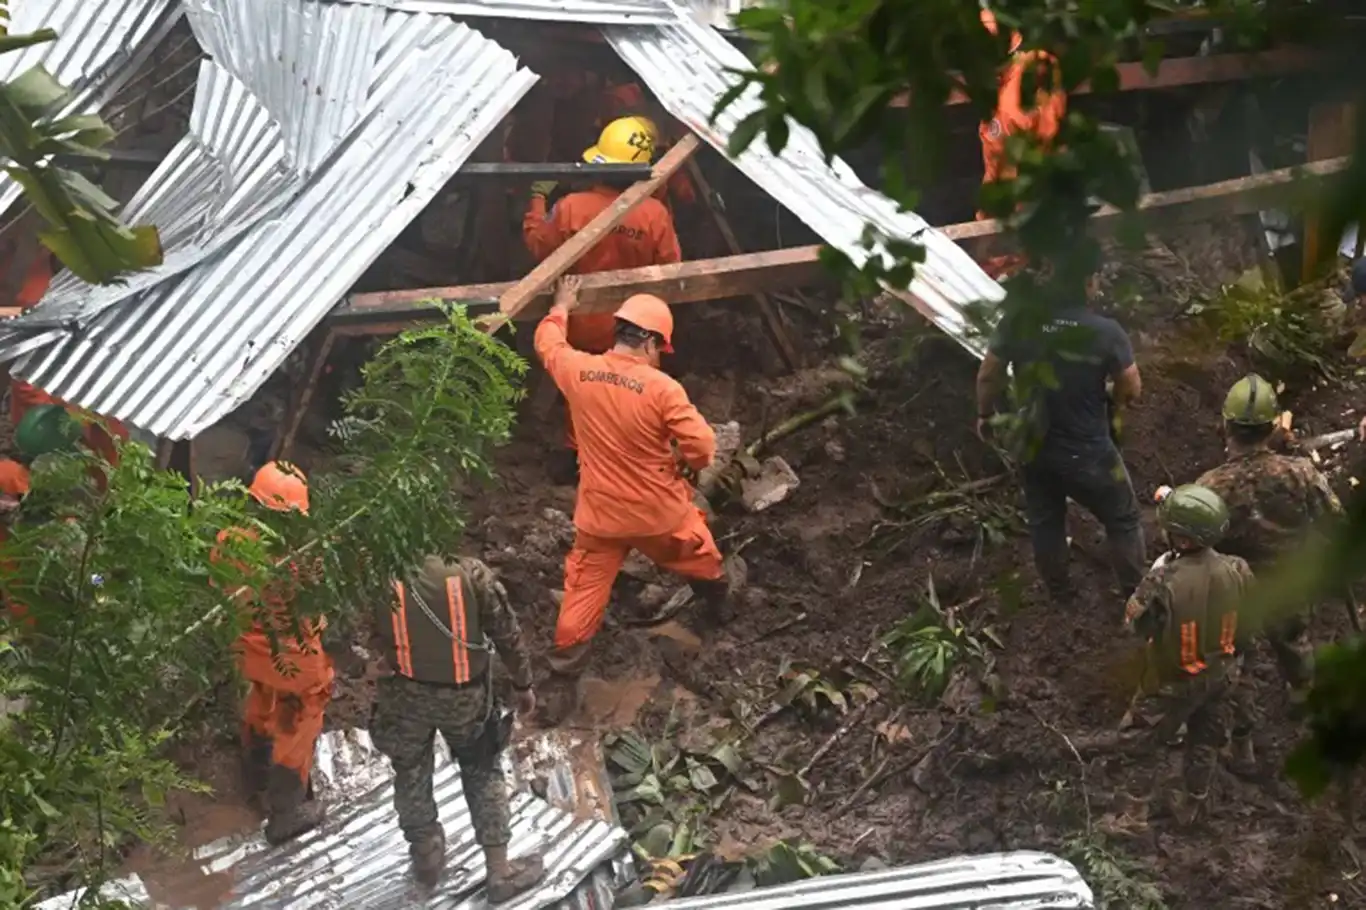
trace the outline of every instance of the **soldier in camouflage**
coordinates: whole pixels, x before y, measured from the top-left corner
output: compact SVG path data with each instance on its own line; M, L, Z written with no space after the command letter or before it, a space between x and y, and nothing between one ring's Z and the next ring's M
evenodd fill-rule
M1207 797L1219 754L1233 728L1235 736L1235 771L1253 770L1237 767L1243 761L1251 762L1251 744L1246 706L1238 690L1241 660L1238 654L1238 604L1254 577L1246 561L1212 549L1229 525L1229 513L1219 496L1203 486L1185 485L1171 492L1159 506L1158 519L1172 549L1144 578L1126 604L1125 624L1149 640L1156 685L1145 698L1160 718L1153 732L1155 743L1168 743L1186 724L1181 785L1163 788L1179 818L1188 821Z
M1303 544L1325 516L1342 514L1342 506L1324 476L1308 458L1279 454L1274 449L1278 435L1276 421L1280 410L1273 387L1257 374L1249 374L1231 387L1223 407L1228 454L1226 462L1201 476L1196 482L1218 493L1230 511L1230 527L1220 546L1223 551L1244 558L1256 572L1263 573L1280 556ZM1306 639L1307 626L1302 615L1269 624L1265 630L1283 678L1296 690L1302 690L1309 680L1309 644Z
M487 871L487 900L496 905L535 886L545 876L541 854L509 860L510 820L509 798L499 759L511 731L496 703L491 683L493 650L503 659L518 698L518 715L529 715L535 707L529 658L505 590L488 566L475 559L446 560L431 555L410 581L394 583L395 603L385 603L377 612L376 630L392 674L379 681L370 727L374 746L391 759L395 774L395 805L401 827L409 844L415 878L429 888L439 881L445 862L445 839L433 793L434 739L439 730L456 760L477 843L483 848Z

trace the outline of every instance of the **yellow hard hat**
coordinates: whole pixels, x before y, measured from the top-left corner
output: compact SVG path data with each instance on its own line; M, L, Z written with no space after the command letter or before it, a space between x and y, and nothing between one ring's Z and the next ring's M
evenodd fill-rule
M602 131L597 144L584 151L583 158L586 163L608 163L623 164L651 162L659 138L658 129L647 117L631 116L617 119L608 124Z

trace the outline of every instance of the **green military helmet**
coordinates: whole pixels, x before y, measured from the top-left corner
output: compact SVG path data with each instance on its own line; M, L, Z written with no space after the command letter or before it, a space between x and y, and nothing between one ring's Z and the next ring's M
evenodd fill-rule
M21 455L31 460L47 454L73 450L81 435L82 429L80 424L62 405L48 404L31 407L26 411L15 429L14 438L15 445Z
M1197 484L1187 484L1176 488L1162 500L1158 507L1158 519L1161 526L1169 533L1184 536L1204 546L1214 546L1227 531L1230 521L1229 511L1221 497L1211 489Z
M1267 380L1256 374L1248 374L1233 385L1227 393L1222 411L1224 420L1237 425L1248 426L1261 426L1273 423L1281 413L1274 388Z

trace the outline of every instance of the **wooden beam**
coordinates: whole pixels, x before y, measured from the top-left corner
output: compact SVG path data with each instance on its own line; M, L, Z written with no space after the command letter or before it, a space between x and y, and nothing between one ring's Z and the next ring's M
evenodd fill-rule
M777 309L767 295L761 291L756 291L752 296L774 344L788 369L795 371L801 367L801 358L787 333ZM744 252L730 223L713 199L713 190L695 158L688 161L689 174L713 219L718 231L732 254L740 255Z
M282 434L278 435L272 444L269 456L271 460L291 460L297 435L325 369L331 351L337 336L331 329L321 328L321 336L315 335L314 347L309 356L308 367L301 387L293 391L288 409Z
M826 283L832 279L819 260L821 246L802 247L579 276L579 312L611 312L633 293L653 293L675 304L750 296L759 291ZM1250 214L1282 202L1303 178L1327 178L1344 170L1348 159L1341 158L1208 185L1150 194L1140 201L1138 209L1149 225L1203 221ZM434 299L492 304L515 285L507 283L355 294L329 316L333 332L344 335L373 335L394 332L429 317L417 303ZM1001 234L1003 225L991 219L944 226L937 229L943 236L964 243ZM1092 217L1097 233L1114 232L1122 222L1120 210L1105 206ZM531 319L547 311L552 294L544 290L530 301L518 315Z
M505 317L514 318L535 299L549 288L605 236L626 218L636 205L652 195L684 165L700 144L695 134L690 133L678 143L653 167L652 174L648 179L632 185L574 236L567 241L500 297L499 310Z
M1312 162L1349 155L1352 151L1355 116L1354 102L1326 102L1312 106L1309 111L1306 157ZM1304 221L1304 243L1301 281L1311 280L1319 274L1322 261L1322 225L1313 212ZM1335 257L1329 257L1327 261L1335 261Z
M1182 57L1163 59L1154 75L1149 73L1141 61L1116 64L1120 92L1165 90L1193 85L1240 81L1253 78L1264 78L1305 72L1323 64L1324 53L1296 47L1286 47L1260 52L1215 54L1203 57ZM951 105L967 103L967 96L956 91L947 102ZM1092 93L1094 89L1087 83L1068 94L1073 96ZM892 107L905 107L909 96L902 95L893 100Z

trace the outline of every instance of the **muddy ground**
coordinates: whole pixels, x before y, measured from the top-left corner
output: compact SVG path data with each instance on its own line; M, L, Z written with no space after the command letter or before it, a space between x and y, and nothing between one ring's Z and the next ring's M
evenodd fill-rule
M606 732L632 727L657 737L671 714L686 731L713 730L764 713L785 661L860 680L878 696L808 771L808 803L770 809L774 770L806 766L842 725L843 716L781 712L740 747L760 782L755 793L741 787L705 824L712 843L729 852L782 838L807 842L853 869L870 857L901 864L973 852L1028 848L1054 851L1089 830L1160 886L1171 908L1301 907L1365 905L1351 843L1333 806L1307 806L1277 773L1297 734L1268 651L1253 653L1248 677L1261 713L1256 740L1265 777L1256 784L1221 774L1204 821L1186 830L1144 801L1169 754L1077 758L1071 747L1116 727L1127 705L1134 644L1119 633L1122 609L1100 560L1101 532L1091 519L1075 513L1077 603L1050 607L1035 583L1013 483L1004 477L937 517L907 502L1001 473L1001 466L971 432L973 361L954 344L874 303L863 308L864 337L878 365L858 413L830 418L775 445L802 480L788 500L759 515L723 513L714 527L724 549L742 546L750 580L735 621L685 658L665 662L657 633L628 625L640 613L641 581L622 580L572 723ZM1180 318L1189 304L1255 263L1252 243L1202 228L1167 236L1146 253L1117 260L1106 273L1106 304L1130 327L1144 375L1146 396L1130 419L1125 454L1141 499L1161 483L1188 481L1219 460L1218 408L1228 384L1247 368L1240 352L1212 345ZM526 418L500 460L497 486L474 503L468 547L499 568L538 653L550 646L563 557L571 538L573 490L547 481L544 455L560 437L554 410L549 420ZM832 332L803 307L788 307L810 367L792 376L746 374L741 364L772 363L753 349L766 344L746 302L690 309L681 322L674 371L713 423L738 420L751 440L765 427L824 400L839 383ZM931 575L941 603L999 631L1004 647L994 653L999 684L988 694L970 677L962 678L934 705L895 686L880 635L918 608ZM1312 434L1351 425L1362 391L1350 366L1337 384L1291 383L1284 394L1300 428ZM230 740L207 724L202 748L185 756L218 789L213 832L193 831L188 839L198 844L240 819ZM368 678L345 677L329 716L329 725L365 724L370 690ZM1336 606L1319 611L1313 632L1320 641L1343 633L1347 620ZM688 644L689 634L677 624L665 631ZM1150 556L1160 550L1149 513ZM1349 467L1336 474L1344 495Z

